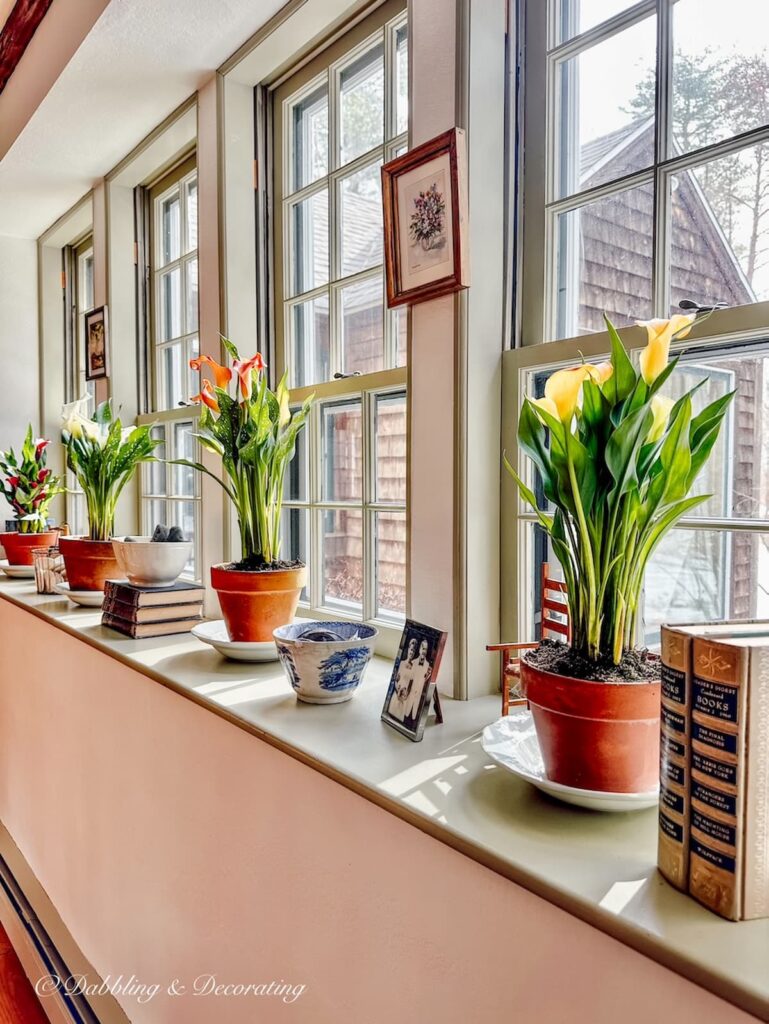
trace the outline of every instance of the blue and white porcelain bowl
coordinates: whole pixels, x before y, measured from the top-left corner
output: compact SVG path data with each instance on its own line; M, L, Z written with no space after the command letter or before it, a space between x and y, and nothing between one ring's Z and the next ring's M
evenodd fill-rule
M345 622L308 621L279 627L273 634L280 659L289 681L300 701L317 704L338 703L349 700L360 684L365 670L372 656L378 631L374 626Z

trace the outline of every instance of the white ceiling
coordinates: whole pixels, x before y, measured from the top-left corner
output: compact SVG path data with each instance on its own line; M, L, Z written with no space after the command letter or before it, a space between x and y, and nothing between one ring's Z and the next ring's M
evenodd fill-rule
M211 76L215 69L284 4L282 0L111 0L0 163L0 234L35 239L107 173L157 125Z

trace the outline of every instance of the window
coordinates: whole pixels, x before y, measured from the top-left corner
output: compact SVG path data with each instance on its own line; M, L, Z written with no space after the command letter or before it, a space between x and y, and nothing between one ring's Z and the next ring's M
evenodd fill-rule
M397 627L406 612L406 498L407 430L406 393L407 324L405 311L387 311L384 299L383 240L380 167L407 148L408 111L406 14L402 4L390 1L277 88L273 97L276 229L274 237L276 361L278 375L287 367L294 402L314 391L317 401L287 482L284 542L290 555L307 561L310 579L302 602L313 614L369 620Z
M575 337L603 330L603 311L619 326L667 313L683 299L736 307L769 300L769 60L756 27L765 15L763 0L739 0L726 6L718 0L551 0L550 4L527 2L526 80L535 81L541 67L546 90L531 88L526 98L524 186L526 273L530 278L522 311L526 343Z
M90 400L90 406L93 411L96 393L96 382L86 381L85 314L94 307L94 262L93 239L90 235L69 251L68 272L71 282L72 322L70 328L72 343L70 360L70 379L66 382L67 402L87 395ZM74 535L85 535L88 529L85 499L74 475L67 469L67 482L68 492L65 498L65 519Z
M185 458L199 461L199 447L193 435L197 411L189 406L189 397L200 390L199 374L189 369L189 360L198 355L197 175L194 155L149 189L150 257L149 337L152 414L141 419L154 422L154 435L163 441L155 453L160 460ZM186 537L195 539L195 549L184 575L196 579L201 577L200 550L200 484L197 473L189 468L159 463L143 465L141 477L141 527L144 534L151 534L157 524L180 526Z
M558 367L605 358L610 346L601 320L604 310L618 326L676 311L682 299L727 306L678 346L682 364L665 389L671 397L707 377L695 400L696 407L735 387L738 392L716 448L695 487L714 496L677 525L656 551L647 569L639 643L657 645L661 622L768 616L767 559L769 555L769 282L769 61L755 29L765 11L761 0L738 0L726 6L718 0L522 0L526 15L525 80L531 84L524 99L523 240L520 347L511 356L505 381L507 408L518 408L522 393L542 394L546 377ZM517 521L514 561L503 570L515 574L525 599L502 610L508 628L522 639L537 635L539 568L547 560L556 576L561 570L535 517L516 499ZM627 335L630 346L645 344L641 335ZM506 448L515 447L511 420Z

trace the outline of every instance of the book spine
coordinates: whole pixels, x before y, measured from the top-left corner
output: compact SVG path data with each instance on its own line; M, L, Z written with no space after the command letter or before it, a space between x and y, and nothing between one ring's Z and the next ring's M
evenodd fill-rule
M743 844L741 840L744 775L743 745L747 690L747 669L751 649L733 643L727 644L703 637L695 637L692 649L691 778L690 895L723 917L738 921L742 916L742 874Z
M124 635L132 638L136 638L136 628L134 624L130 624L110 614L103 614L102 619L102 625L114 630Z
M658 870L671 884L682 891L688 890L690 809L689 794L690 748L691 649L693 637L683 632L663 626L661 650L660 795L658 838Z
M769 917L769 648L751 648L745 751L744 850L743 918L750 919Z

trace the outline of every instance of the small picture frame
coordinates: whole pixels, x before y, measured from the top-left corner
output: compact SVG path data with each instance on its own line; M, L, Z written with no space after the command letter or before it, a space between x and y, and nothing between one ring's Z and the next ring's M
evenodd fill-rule
M422 739L426 723L435 694L436 681L447 636L446 632L407 619L403 632L381 716L383 721L416 743ZM442 721L439 705L436 706L438 721Z
M84 314L85 324L85 376L88 381L103 379L109 376L108 354L109 349L107 306L99 306Z
M467 200L467 164L465 131L454 128L382 166L382 182L387 303L389 308L404 304L424 301L468 287Z

